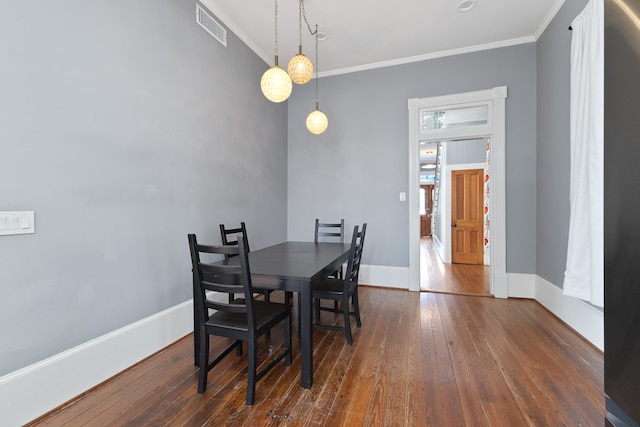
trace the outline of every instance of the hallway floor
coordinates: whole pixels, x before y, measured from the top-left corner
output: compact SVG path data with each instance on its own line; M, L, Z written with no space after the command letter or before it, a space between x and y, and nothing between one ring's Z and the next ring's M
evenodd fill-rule
M490 267L482 265L448 264L442 262L434 247L432 239L424 237L420 238L420 258L421 290L426 292L447 293L451 294L491 296L490 287Z

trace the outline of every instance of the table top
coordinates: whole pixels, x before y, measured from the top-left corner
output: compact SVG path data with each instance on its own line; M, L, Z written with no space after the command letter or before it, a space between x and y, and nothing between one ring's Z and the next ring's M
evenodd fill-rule
M350 249L350 244L322 242L300 242L288 241L254 251L249 253L249 264L252 277L259 276L269 276L291 280L311 281L315 276L320 276L327 272L332 272L340 265L347 260ZM229 262L234 263L238 262L238 257L232 257Z

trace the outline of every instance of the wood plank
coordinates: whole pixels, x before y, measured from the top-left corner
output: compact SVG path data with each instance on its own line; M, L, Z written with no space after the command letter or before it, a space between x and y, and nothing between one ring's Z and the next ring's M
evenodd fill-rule
M205 394L196 393L198 368L193 366L193 337L188 336L46 416L29 424L35 426L81 425L286 426L415 425L523 425L602 425L605 414L603 384L603 355L536 302L529 300L499 300L491 298L417 292L361 286L360 293L363 327L354 329L354 344L349 346L342 332L314 330L314 386L309 390L300 388L300 361L297 322L294 318L294 356L292 366L278 365L257 384L255 405L246 407L246 356L231 355L212 371ZM271 341L261 337L259 359L263 361L281 345L283 331L278 327L272 331ZM332 313L323 313L323 321L343 321Z

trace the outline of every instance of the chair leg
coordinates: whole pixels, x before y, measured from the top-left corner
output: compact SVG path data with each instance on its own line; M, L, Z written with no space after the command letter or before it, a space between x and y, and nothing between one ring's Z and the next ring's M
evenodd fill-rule
M246 405L252 405L255 397L256 381L257 357L257 339L254 335L248 342L248 381L247 388Z
M346 295L343 299L343 307L344 319L345 325L344 325L347 338L347 342L351 345L353 341L351 330L350 321L349 307L348 300L348 295Z
M340 266L340 268L337 273L336 277L342 280L343 278L342 266ZM339 307L339 302L338 300L334 300L334 309L336 309L336 311Z
M291 326L291 315L289 315L285 321L285 345L288 353L285 359L285 365L289 367L292 363L292 349Z
M193 334L194 338L194 366L199 367L200 363L199 361L200 351L202 344L200 341L200 335L199 326L200 324L198 314L198 310L194 309L194 330Z
M356 319L356 323L358 327L362 326L360 315L359 306L358 291L357 286L352 297L352 301L354 309Z
M236 353L239 357L240 356L243 354L243 350L242 346L243 346L242 340L237 340L238 344L236 347Z
M318 298L314 300L315 308L315 316L316 322L319 322L321 313L320 312L320 304L321 300Z
M206 390L207 382L208 371L209 357L209 335L203 330L199 331L200 335L199 369L198 393L202 393Z
M265 302L270 302L270 291L268 290L264 290L264 294L263 292ZM270 328L265 334L266 338L270 338Z

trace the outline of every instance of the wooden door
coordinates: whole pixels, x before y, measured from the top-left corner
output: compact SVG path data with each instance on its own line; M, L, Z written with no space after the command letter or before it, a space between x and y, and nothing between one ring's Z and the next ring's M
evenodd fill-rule
M483 246L484 241L483 234L484 215L483 210L483 180L484 172L481 168L473 170L466 170L452 171L452 218L451 222L452 252L452 262L464 264L483 264L484 258Z

